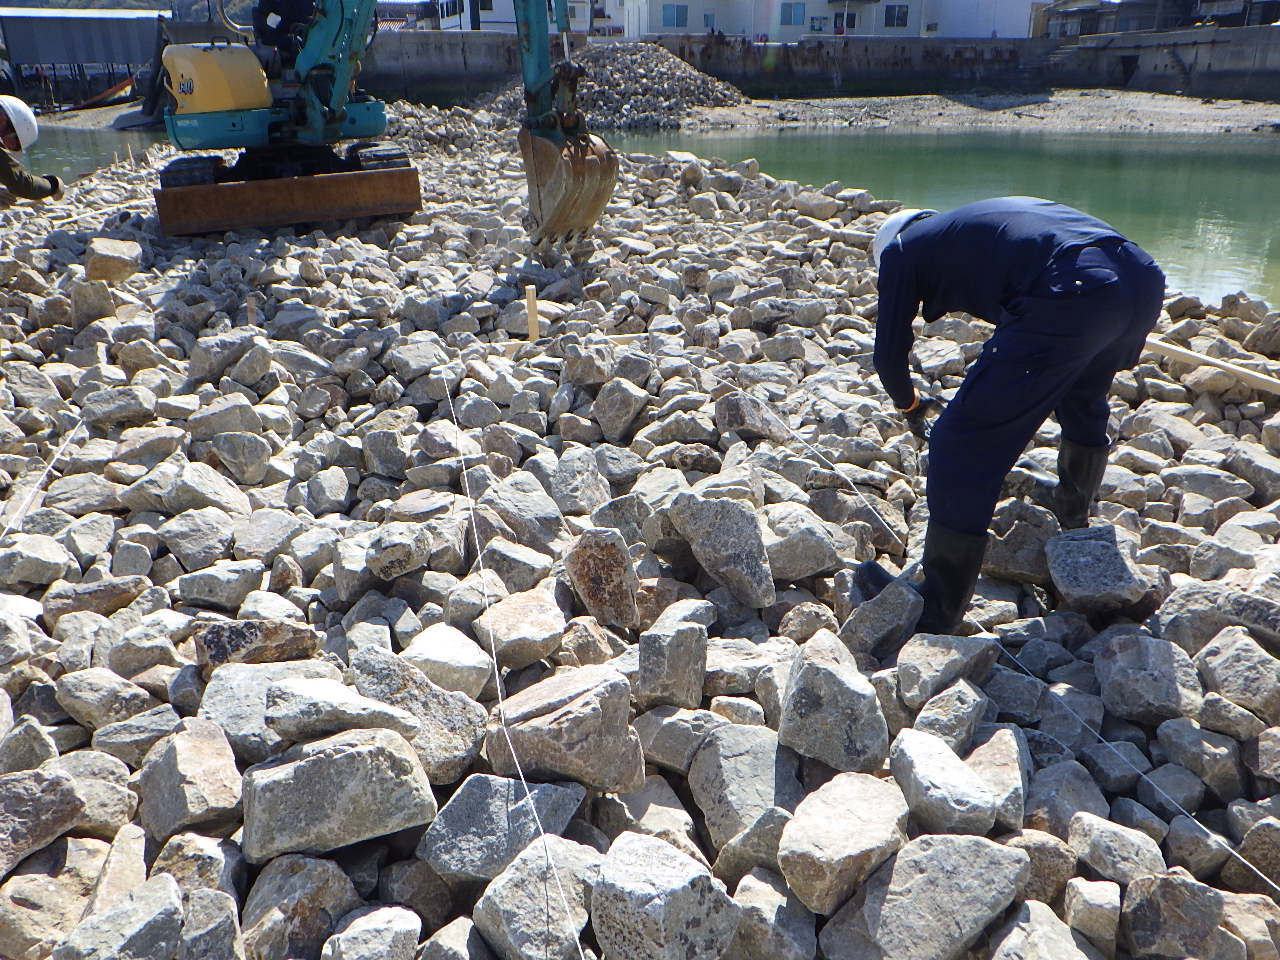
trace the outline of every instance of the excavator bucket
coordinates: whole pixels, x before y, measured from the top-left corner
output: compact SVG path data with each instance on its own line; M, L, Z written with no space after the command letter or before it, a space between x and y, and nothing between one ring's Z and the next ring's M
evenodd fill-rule
M611 147L600 137L584 133L566 138L541 136L523 128L518 137L529 187L530 236L535 247L562 245L572 249L596 223L612 195L618 172L618 159Z

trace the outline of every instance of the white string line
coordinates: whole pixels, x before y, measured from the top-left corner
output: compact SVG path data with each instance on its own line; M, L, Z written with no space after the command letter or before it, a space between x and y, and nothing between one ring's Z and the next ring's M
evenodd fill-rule
M1197 820L1156 782L1127 758L1063 700L1059 699L1058 704L1103 744L1175 809L1192 822L1212 841L1222 839L1229 854L1260 878L1279 895L1280 886L1235 849L1228 839L1220 837ZM740 387L702 368L698 368L702 372L728 386L740 394L759 404L773 416L794 439L828 464L852 486L853 482L832 462L801 437L773 411L770 406L746 393ZM1016 658L998 639L994 638L996 644L1012 662L1033 679L1039 679ZM892 530L875 508L855 486L854 490L886 529ZM895 540L901 545L901 540L895 536ZM1065 748L1065 744L1053 738ZM852 612L845 622L852 618Z
M84 424L83 419L77 417L75 424L66 434L53 456L49 461L17 512L11 516L0 533L0 540L7 536L15 524L21 522L37 494L43 487L56 462L60 458L73 437Z
M547 841L547 834L537 809L508 728L502 679L500 671L494 631L489 630L488 637L497 697L497 708L500 726L538 831L544 857L551 869L568 928L581 960L587 960L580 941L580 931L572 920L573 913L568 901L558 868ZM490 603L476 518L477 504L472 494L467 465L467 458L464 454L461 458L461 485L469 506L468 521L476 551L477 562L480 572L480 583L484 610L489 609ZM450 385L446 382L444 391L451 421L458 433L462 433L454 407Z

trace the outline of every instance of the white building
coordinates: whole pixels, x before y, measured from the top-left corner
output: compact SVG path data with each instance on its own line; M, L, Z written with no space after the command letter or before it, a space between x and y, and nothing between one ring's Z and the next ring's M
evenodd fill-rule
M976 38L1030 36L1034 10L1044 6L1044 0L620 0L627 38L636 39L650 35L704 34L714 29L732 36L765 37L770 41L793 41L806 36L874 36Z
M513 0L438 0L437 8L440 12L439 30L467 30L476 29L512 33L517 32ZM622 0L572 0L568 4L570 33L592 33L598 35L620 35L622 31ZM554 35L557 31L553 14L549 24ZM423 6L421 0L410 0L416 6Z

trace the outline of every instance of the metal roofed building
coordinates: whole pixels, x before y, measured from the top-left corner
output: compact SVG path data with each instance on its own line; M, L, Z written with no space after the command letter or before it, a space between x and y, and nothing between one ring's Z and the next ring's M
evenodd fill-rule
M110 64L136 66L151 62L156 46L158 18L170 16L167 11L135 9L62 9L0 7L0 41L7 49L9 60L14 66Z

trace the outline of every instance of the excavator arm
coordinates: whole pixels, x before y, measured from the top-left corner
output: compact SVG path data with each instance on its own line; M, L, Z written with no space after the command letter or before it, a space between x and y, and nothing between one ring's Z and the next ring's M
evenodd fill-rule
M529 210L527 224L534 247L563 246L573 250L598 220L612 194L617 179L618 163L616 154L603 139L590 133L577 101L577 85L586 70L571 60L568 38L569 24L567 0L552 0L563 53L562 59L553 61L547 0L514 0L526 106L526 112L518 138L529 188Z

